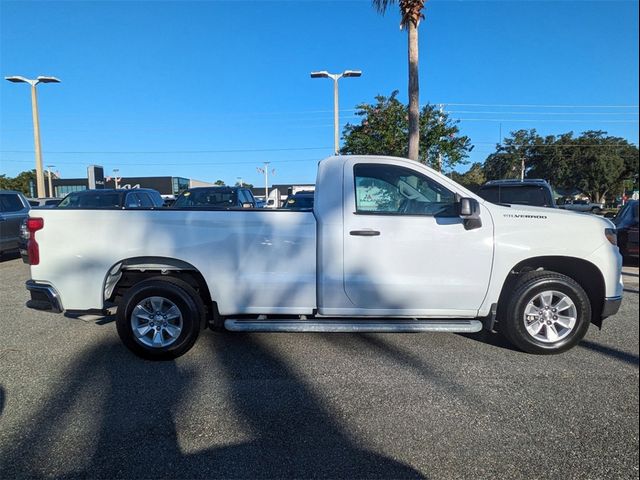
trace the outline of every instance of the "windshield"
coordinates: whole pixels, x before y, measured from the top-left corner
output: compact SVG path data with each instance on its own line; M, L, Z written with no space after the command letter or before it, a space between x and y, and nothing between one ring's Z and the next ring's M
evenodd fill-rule
M204 207L208 206L213 207L232 207L237 205L236 192L231 190L215 190L204 189L202 190L197 190L187 191L180 195L173 205L174 208L187 207Z
M533 185L501 186L500 185L482 187L479 192L479 196L492 203L515 204L537 206L546 207L553 206L548 190L541 186Z
M71 193L58 204L57 208L121 208L120 198L122 196L118 193L112 192L93 192L89 194L85 193Z

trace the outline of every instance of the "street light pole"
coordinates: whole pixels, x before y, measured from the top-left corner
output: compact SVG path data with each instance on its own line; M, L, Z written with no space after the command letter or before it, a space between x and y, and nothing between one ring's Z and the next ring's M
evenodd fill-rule
M40 83L60 83L60 80L54 77L39 76L35 79L29 79L19 76L4 77L8 81L15 83L28 83L31 87L32 114L33 118L34 136L36 167L37 196L42 198L46 196L45 192L45 188L41 146L40 135L39 118L37 100L36 86Z
M264 163L264 167L262 168L258 167L257 169L258 173L264 174L265 176L265 202L269 201L268 200L269 193L268 188L268 184L269 166L270 162L266 161L262 163ZM275 170L276 169L272 170L272 174L275 174Z
M338 74L332 74L326 71L311 72L311 78L329 78L333 80L334 84L334 153L338 155L339 149L339 97L338 80L343 77L360 77L363 72L356 70L346 70L342 73Z
M48 175L48 177L49 197L54 197L52 185L52 177L51 168L56 166L54 165L47 165Z

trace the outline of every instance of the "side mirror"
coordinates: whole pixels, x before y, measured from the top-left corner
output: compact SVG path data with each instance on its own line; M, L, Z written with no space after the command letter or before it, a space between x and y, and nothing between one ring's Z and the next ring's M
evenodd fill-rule
M464 226L466 230L481 228L482 224L480 217L480 205L478 201L472 198L465 197L460 199L459 204L459 215L464 221Z
M253 208L253 204L249 202L243 202L242 204L242 208L244 209L248 209Z
M459 213L460 217L465 218L479 218L480 214L480 209L479 202L472 198L461 198L459 202Z

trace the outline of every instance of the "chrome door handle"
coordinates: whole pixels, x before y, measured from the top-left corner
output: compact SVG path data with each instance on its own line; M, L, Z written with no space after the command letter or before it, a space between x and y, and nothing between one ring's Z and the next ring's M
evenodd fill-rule
M379 231L371 230L352 230L351 232L350 230L350 235L355 236L379 236L380 232Z

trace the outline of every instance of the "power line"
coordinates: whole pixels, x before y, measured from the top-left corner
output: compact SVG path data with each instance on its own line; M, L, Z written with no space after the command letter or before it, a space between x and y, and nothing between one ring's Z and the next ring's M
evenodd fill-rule
M447 106L463 106L486 107L508 107L531 108L639 108L639 105L594 105L566 104L562 105L538 104L502 104L480 103L458 103L436 102L433 104L443 103Z
M532 114L533 115L604 115L629 115L638 116L640 113L636 112L539 112L527 111L523 112L493 111L467 110L447 110L448 113L457 113L487 114L516 115Z
M559 119L520 119L510 118L512 119L504 118L499 119L487 118L457 118L457 120L464 121L493 122L502 122L506 123L513 122L542 123L587 123L591 124L598 123L626 123L630 124L635 123L640 123L639 120L591 120ZM481 112L473 112L477 114ZM507 111L502 113L508 113Z
M137 166L180 166L184 165L189 166L218 166L241 165L255 165L256 161L244 161L240 162L181 162L177 163L157 162L127 162L126 165ZM313 158L280 160L272 160L271 163L283 163L306 162L317 162L322 158L317 157ZM82 161L74 161L62 162L58 161L57 164L64 165L86 165L86 162ZM11 159L7 160L2 159L2 162L21 163L33 163L33 160L15 160Z
M331 147L302 147L300 148L294 148L238 149L210 150L158 151L45 151L42 153L55 154L197 154L220 153L240 153L263 152L297 151L310 150L324 150L331 149ZM0 150L0 153L33 153L33 150Z

